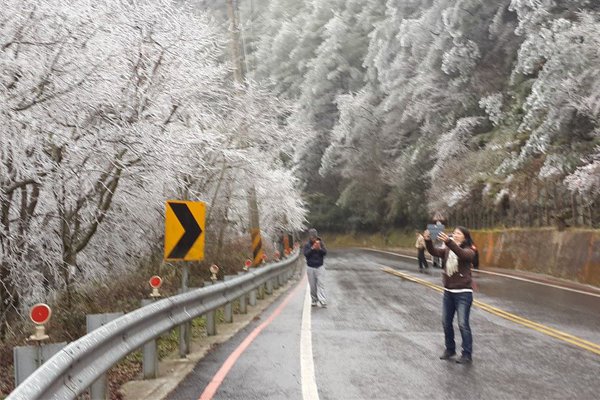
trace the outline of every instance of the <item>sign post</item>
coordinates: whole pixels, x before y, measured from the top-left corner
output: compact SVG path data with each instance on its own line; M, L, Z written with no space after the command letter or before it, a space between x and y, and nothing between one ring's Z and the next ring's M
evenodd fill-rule
M43 303L38 303L31 308L29 317L35 325L35 333L26 340L35 342L35 346L18 346L13 348L15 387L21 383L47 360L66 346L66 342L46 344L42 343L50 338L45 332L44 324L48 322L52 314L51 308L47 305Z
M206 205L204 202L170 200L166 202L164 257L165 261L200 261L204 259L205 227ZM180 327L180 355L183 357L189 353L189 343L191 330L189 323ZM189 266L184 263L182 273L182 293L186 292L188 287L189 271Z
M47 304L42 303L38 303L31 308L30 313L30 319L36 324L35 329L35 333L28 338L36 343L37 368L43 364L42 341L49 339L49 336L45 332L45 328L44 324L48 322L52 314L51 309Z

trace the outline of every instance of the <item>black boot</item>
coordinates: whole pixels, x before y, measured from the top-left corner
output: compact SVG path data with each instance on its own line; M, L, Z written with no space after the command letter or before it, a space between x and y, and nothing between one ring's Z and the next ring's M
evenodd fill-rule
M454 351L445 350L443 354L440 357L441 360L447 360L456 355L456 352Z
M461 357L456 360L456 363L463 364L471 364L472 362L472 358L470 354L468 354L462 353Z

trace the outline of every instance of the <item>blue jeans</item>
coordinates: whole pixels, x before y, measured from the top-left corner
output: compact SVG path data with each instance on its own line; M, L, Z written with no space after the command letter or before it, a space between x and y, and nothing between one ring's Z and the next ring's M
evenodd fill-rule
M445 343L446 349L450 352L456 352L456 347L454 337L453 321L455 312L458 313L458 321L460 333L461 333L463 354L471 356L472 352L472 335L469 322L470 311L473 299L473 292L455 293L444 291L443 302L443 313L442 320L445 337Z

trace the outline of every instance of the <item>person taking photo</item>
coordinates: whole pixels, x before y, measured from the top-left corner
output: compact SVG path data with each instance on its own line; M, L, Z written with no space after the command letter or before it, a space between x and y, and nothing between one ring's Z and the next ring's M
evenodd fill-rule
M427 251L433 256L441 257L442 261L444 294L443 295L443 309L442 318L445 340L445 350L439 359L447 360L456 355L456 347L454 337L453 321L455 313L458 314L458 322L462 340L462 355L456 362L462 364L470 364L472 360L472 334L469 321L471 307L473 300L473 295L471 271L471 266L474 256L472 247L473 242L469 230L459 225L453 232L452 238L442 231L437 237L446 245L443 249L434 247L430 233L427 229L423 234Z
M311 300L312 306L327 307L327 299L325 293L324 281L325 275L324 258L327 253L327 250L323 241L318 235L316 229L309 229L308 233L309 238L303 249L303 253L306 259L307 267L307 273L310 290Z

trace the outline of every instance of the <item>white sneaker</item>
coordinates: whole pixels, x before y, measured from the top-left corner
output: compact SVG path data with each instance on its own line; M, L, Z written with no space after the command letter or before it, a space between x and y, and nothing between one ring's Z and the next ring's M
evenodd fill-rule
M314 307L318 305L318 302L311 302L311 306Z
M318 305L320 308L327 308L327 304L325 303L319 302Z

